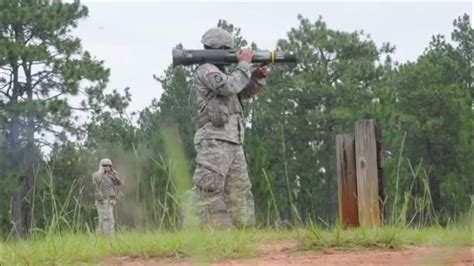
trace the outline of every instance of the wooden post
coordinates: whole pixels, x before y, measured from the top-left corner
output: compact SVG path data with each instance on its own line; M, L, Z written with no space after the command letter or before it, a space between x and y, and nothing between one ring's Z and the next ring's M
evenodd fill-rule
M336 150L337 172L338 191L339 211L339 216L340 222L343 228L352 227L358 227L359 223L358 215L357 194L356 168L355 165L355 140L353 134L338 134L336 137Z
M379 196L379 179L377 147L376 128L376 124L374 120L360 120L356 122L355 131L356 166L357 172L358 211L359 221L359 225L374 228L380 227L381 219Z

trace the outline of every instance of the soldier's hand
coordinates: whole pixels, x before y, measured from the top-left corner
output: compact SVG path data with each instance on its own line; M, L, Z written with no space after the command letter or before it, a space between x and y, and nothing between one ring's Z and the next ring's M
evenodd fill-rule
M261 78L265 78L269 72L270 70L269 66L265 65L261 66L254 71L253 74L254 77L259 79Z
M240 63L240 61L244 61L250 63L252 63L251 62L253 58L254 54L251 48L244 48L244 49L240 51L236 54L236 57Z

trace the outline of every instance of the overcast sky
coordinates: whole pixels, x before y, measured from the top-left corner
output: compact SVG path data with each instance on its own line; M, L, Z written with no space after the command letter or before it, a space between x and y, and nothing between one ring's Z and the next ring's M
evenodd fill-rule
M413 61L421 54L433 35L439 33L448 36L452 30L452 20L466 12L472 17L472 2L444 3L437 2L427 3L354 3L327 3L321 2L309 3L205 3L98 2L81 1L89 8L89 17L80 22L75 34L82 39L83 47L94 55L97 59L104 60L106 66L112 70L108 89L116 89L120 91L129 86L132 94L132 103L129 111L140 110L149 105L153 98L159 98L162 92L158 83L153 80L152 74L161 75L171 61L171 49L180 42L188 49L201 49L200 38L207 29L216 26L218 19L225 19L242 29L242 34L249 42L254 41L261 49L274 49L278 39L284 38L290 29L298 26L297 14L301 14L314 22L320 15L331 29L350 31L363 29L379 45L385 42L389 42L396 46L394 59L400 62Z

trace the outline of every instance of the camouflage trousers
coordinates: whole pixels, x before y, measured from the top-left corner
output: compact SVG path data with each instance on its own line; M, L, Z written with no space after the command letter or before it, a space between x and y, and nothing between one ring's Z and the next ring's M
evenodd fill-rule
M202 224L214 228L227 228L251 226L255 224L255 216L254 203L243 146L225 141L210 139L203 139L196 147L197 155L196 160L197 166L194 173L193 178L194 187L193 188L200 219Z
M115 199L105 199L107 200L102 200L100 201L96 200L95 203L97 209L99 221L99 227L102 234L107 235L114 235L115 231L115 227L114 214L113 212L116 201Z

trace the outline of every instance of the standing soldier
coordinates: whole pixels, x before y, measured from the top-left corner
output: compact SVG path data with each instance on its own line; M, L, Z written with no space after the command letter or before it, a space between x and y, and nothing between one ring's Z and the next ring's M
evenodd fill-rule
M99 226L102 234L109 236L115 234L115 226L113 209L120 194L119 188L123 183L123 179L119 177L118 173L113 169L111 160L106 158L101 160L100 159L99 170L92 174L93 183L95 187L95 204L97 209L99 220Z
M195 148L197 153L196 161L197 165L193 178L194 188L200 215L201 222L205 225L216 228L228 228L250 226L255 224L255 218L254 203L243 146L244 138L244 120L241 100L250 98L262 90L266 84L265 78L268 71L267 66L262 66L251 72L251 63L254 53L248 48L237 53L238 64L232 73L227 73L224 66L206 63L201 65L196 69L193 79L193 87L197 94L198 105L197 130L194 139ZM234 45L233 36L228 32L219 28L214 28L207 31L203 36L201 41L205 49L231 49Z

